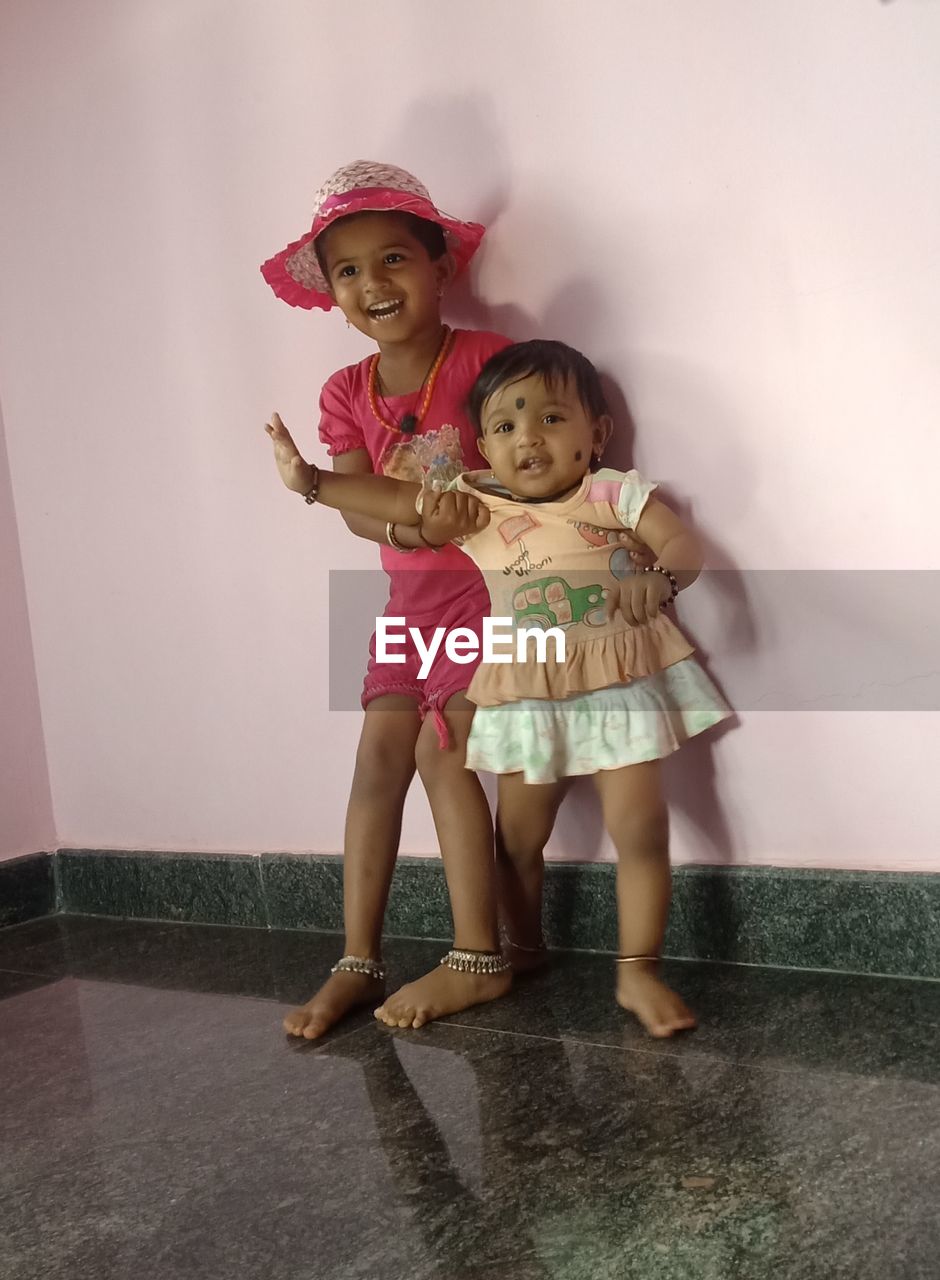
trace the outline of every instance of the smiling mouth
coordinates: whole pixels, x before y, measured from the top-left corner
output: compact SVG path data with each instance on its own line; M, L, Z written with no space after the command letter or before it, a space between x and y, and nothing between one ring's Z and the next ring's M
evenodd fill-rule
M528 474L540 474L550 466L549 461L543 458L537 457L530 457L521 461L516 469L520 472Z
M388 320L396 316L401 310L403 306L403 299L393 299L374 304L367 308L367 313L372 320L383 321Z

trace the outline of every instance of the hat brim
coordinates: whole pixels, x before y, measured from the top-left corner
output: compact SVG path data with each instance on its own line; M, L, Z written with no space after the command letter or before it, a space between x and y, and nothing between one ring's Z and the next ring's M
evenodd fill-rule
M361 212L407 212L441 226L458 274L466 267L479 246L486 230L481 224L455 219L437 209L430 201L409 193L383 188L373 188L349 192L326 201L319 211L309 232L263 264L260 272L277 297L293 306L328 311L336 305L317 259L314 242L335 220Z

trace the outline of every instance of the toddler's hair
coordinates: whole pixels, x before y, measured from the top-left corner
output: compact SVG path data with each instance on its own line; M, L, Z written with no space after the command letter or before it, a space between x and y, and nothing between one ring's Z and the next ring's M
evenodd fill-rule
M610 413L597 371L588 359L575 349L559 341L537 339L508 346L490 358L483 366L470 392L467 404L468 414L478 435L482 434L481 417L485 402L501 388L532 376L540 376L547 385L555 387L573 385L583 408L595 419Z
M405 211L390 210L389 213L403 221L411 233L426 250L432 262L439 259L448 251L443 229L439 224ZM328 234L335 227L347 222L367 216L370 211L366 210L336 219L314 242L314 250L321 270L325 279L330 279L323 250Z

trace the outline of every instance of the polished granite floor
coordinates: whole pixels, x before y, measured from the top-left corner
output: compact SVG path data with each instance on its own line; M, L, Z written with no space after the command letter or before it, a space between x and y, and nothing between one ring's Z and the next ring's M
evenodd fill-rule
M651 1042L612 1004L610 959L571 954L500 1002L417 1032L389 1032L363 1013L317 1046L290 1041L279 1030L281 1007L302 1000L337 951L333 935L57 917L0 931L0 1275L5 1280L129 1280L234 1277L244 1280L561 1280L937 1280L940 1275L940 983L676 963L668 973L701 1015L701 1029L677 1042ZM439 956L440 944L398 941L388 945L392 981L416 974Z

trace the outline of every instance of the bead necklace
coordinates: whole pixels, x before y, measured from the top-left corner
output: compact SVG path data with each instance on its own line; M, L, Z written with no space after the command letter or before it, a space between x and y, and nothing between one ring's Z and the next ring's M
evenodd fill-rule
M376 394L376 384L380 354L376 352L370 363L368 378L368 397L371 410L377 421L388 431L405 434L411 434L419 427L429 408L438 376L452 345L454 333L445 325L443 340L435 358L419 390L424 389L425 393L419 411L405 414L402 419L400 425L388 422L379 411Z

